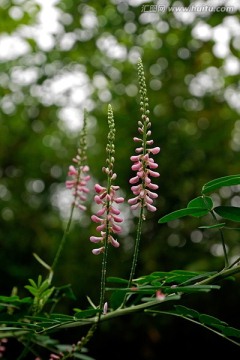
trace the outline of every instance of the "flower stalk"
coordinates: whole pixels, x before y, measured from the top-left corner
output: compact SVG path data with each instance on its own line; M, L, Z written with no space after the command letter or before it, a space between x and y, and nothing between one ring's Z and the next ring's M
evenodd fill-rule
M106 148L107 155L106 166L101 169L107 176L107 186L105 187L98 184L95 185L96 196L94 197L95 203L102 206L91 218L98 225L96 229L100 234L100 236L91 236L90 241L94 243L100 243L101 246L92 250L93 255L98 255L103 252L101 281L100 300L99 307L104 313L105 293L106 274L108 246L110 244L114 247L118 248L120 244L115 238L115 234L121 233L121 228L119 225L123 220L120 216L120 212L115 205L121 203L125 200L116 194L120 187L112 184L117 176L114 172L115 152L115 126L112 107L109 104L108 109L108 127L109 125L108 142ZM101 311L98 316L101 317Z
M153 212L157 210L153 203L153 202L158 196L154 191L158 189L158 185L153 183L151 177L156 178L160 176L160 174L154 170L159 166L157 165L151 156L160 153L160 147L152 147L154 141L150 139L151 133L151 123L149 117L149 101L147 95L147 91L143 65L141 59L138 60L138 75L140 91L140 103L141 119L138 123L138 131L140 136L133 138L134 142L138 143L138 146L135 150L136 154L130 158L133 163L132 170L136 171L136 175L129 180L134 197L128 200L132 210L139 209L139 219L137 229L137 233L134 250L132 265L128 285L130 288L134 277L137 264L143 221L146 219L145 214L146 210Z
M90 175L86 174L89 172L89 167L87 164L87 156L86 151L87 147L86 140L87 131L86 133L87 121L87 113L84 109L84 117L83 126L82 130L80 134L79 145L76 157L72 159L72 160L75 165L70 165L69 168L68 174L72 179L66 181L66 188L72 190L73 194L73 202L72 200L70 215L62 238L55 256L53 263L51 267L52 273L58 262L66 242L67 237L69 232L73 217L74 210L77 206L82 212L86 210L84 203L87 199L86 193L87 194L89 193L89 189L87 186L87 184L90 179Z

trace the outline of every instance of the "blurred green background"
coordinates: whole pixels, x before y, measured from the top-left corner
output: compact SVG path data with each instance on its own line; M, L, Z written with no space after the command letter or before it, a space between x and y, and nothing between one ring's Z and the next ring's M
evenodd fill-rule
M240 84L239 80L240 66L240 6L238 1L214 1L221 11L171 11L166 6L197 6L199 2L161 0L157 2L129 1L102 1L58 0L45 1L23 0L0 0L0 217L1 225L0 234L1 294L9 296L14 285L18 287L19 295L26 296L24 288L28 278L36 278L39 273L45 274L44 270L31 254L36 253L51 265L69 215L71 193L65 189L68 167L76 153L84 108L88 109L88 155L93 183L105 181L101 169L105 164L105 152L107 129L107 107L110 102L114 110L116 129L116 161L117 183L126 199L131 196L128 180L132 175L130 157L134 152L133 136L137 136L137 122L140 118L136 61L141 57L144 65L151 112L152 134L155 146L161 146L161 152L155 157L162 177L156 180L159 185L158 211L149 215L144 225L137 276L159 270L166 271L175 269L213 271L225 267L218 231L200 231L197 226L212 223L208 217L199 220L188 218L163 225L158 224L158 219L167 213L186 206L189 200L199 195L203 184L215 178L240 173ZM196 353L204 355L216 350L227 351L229 355L239 354L239 350L227 341L183 321L166 317L156 319L135 313L132 317L121 318L102 325L96 336L89 344L89 354L97 359L122 359L126 358L155 360L170 354L190 358ZM63 302L58 310L68 313L73 307L84 308L87 304L86 295L98 302L101 271L101 258L93 256L89 237L97 233L90 217L95 208L89 201L89 210L83 214L76 211L70 234L55 275L56 286L71 284L77 300ZM185 299L189 306L219 318L239 328L239 315L240 277L233 282L227 281L219 292ZM108 275L128 278L135 236L135 226L137 219L125 205L124 210L125 223L120 249L110 249L108 264ZM236 186L213 193L214 204L240 205L240 188ZM232 230L225 233L230 261L234 261L240 254L239 232ZM59 333L59 337L67 341L76 341L83 335L82 331L74 328L74 332ZM211 5L212 1L201 1L205 5Z

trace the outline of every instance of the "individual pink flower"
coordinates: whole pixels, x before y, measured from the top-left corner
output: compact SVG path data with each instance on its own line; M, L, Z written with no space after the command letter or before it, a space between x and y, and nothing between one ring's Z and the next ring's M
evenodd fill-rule
M49 355L51 356L50 357L49 360L60 360L61 359L63 355L62 354L58 355L53 353Z
M106 315L108 310L108 304L106 301L104 304L103 311L103 315Z
M157 290L156 293L156 299L160 301L161 301L165 300L166 296L161 290Z

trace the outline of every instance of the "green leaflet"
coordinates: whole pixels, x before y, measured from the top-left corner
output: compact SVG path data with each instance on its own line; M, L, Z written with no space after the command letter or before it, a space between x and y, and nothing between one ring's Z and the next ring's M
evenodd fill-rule
M158 223L164 223L181 218L182 217L189 216L198 217L206 215L212 210L213 204L212 200L210 197L204 196L200 196L198 197L193 199L188 203L187 208L182 208L184 209L177 210L166 215L159 219Z
M74 318L75 320L77 319L81 319L90 317L94 316L102 310L96 309L86 309L88 310L73 309L77 312L74 314Z
M197 207L205 209L212 210L213 206L213 202L211 198L212 197L204 196L200 196L198 197L193 199L188 203L187 208Z
M202 194L205 194L211 192L220 188L224 186L240 185L240 174L235 174L237 175L232 175L219 178L213 180L203 185L202 190Z
M190 208L186 208L178 210L177 210L166 215L159 219L158 223L162 224L168 222L181 218L181 217L190 216L198 217L206 215L210 212L209 211L208 209L204 209L200 207L188 207Z
M233 221L240 222L240 209L239 207L229 206L217 206L219 207L215 207L214 210L216 213L225 219L231 220Z
M107 280L107 282L112 282L119 283L128 284L128 280L122 278L116 277L108 277Z
M193 322L208 329L221 336L224 336L228 340L239 346L240 346L240 330L230 326L225 322L220 320L215 317L205 314L201 314L197 311L193 309L180 305L175 305L173 310L166 311L152 310L145 310L146 313L150 313L154 315L160 315L164 314L177 316ZM231 338L237 338L237 341L236 341Z

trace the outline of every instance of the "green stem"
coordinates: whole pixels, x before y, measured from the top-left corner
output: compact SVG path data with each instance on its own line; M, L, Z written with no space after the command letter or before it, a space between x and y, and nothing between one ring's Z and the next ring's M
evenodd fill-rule
M131 287L132 282L135 275L135 272L137 264L139 249L140 242L141 236L142 227L143 219L143 215L144 209L142 205L141 207L137 229L137 233L136 240L134 250L132 265L130 275L128 282L128 287Z
M104 242L104 246L105 248L103 253L102 266L101 282L100 299L99 307L101 311L103 309L105 296L106 283L106 279L107 261L108 243L108 238L109 232L108 227L107 225L107 229ZM101 315L102 315L100 310L98 317L98 321L100 321Z
M223 249L225 261L225 268L228 268L229 267L229 263L227 253L225 242L222 230L220 227L218 230L220 234L221 241ZM217 219L213 211L211 211L211 214L215 221L217 222Z
M86 344L90 341L94 334L97 328L98 324L94 323L90 328L87 333L86 336L82 337L81 339L73 350L73 351L70 352L62 357L60 358L63 360L68 359L74 357L75 357L74 354L76 351L80 352Z
M67 236L69 233L70 228L73 216L74 208L75 208L75 204L73 203L71 207L71 211L67 225L63 235L60 243L56 254L52 265L51 267L52 273L55 268L59 260L61 254L63 250L64 246L66 242Z
M76 350L81 351L84 346L90 341L94 334L101 320L102 311L104 304L105 295L106 287L106 275L107 263L108 241L109 230L108 221L106 226L107 228L106 233L104 241L104 245L105 249L103 253L102 265L101 282L100 297L99 308L100 310L97 319L97 321L94 320L94 322L91 326L87 333L80 341L77 345L75 350L74 350L68 354L65 355L62 359L64 360L73 357Z
M223 279L236 274L240 272L240 265L236 266L238 267L233 267L235 268L229 267L228 269L224 269L208 278L196 283L196 285L205 285L213 282L219 281Z

